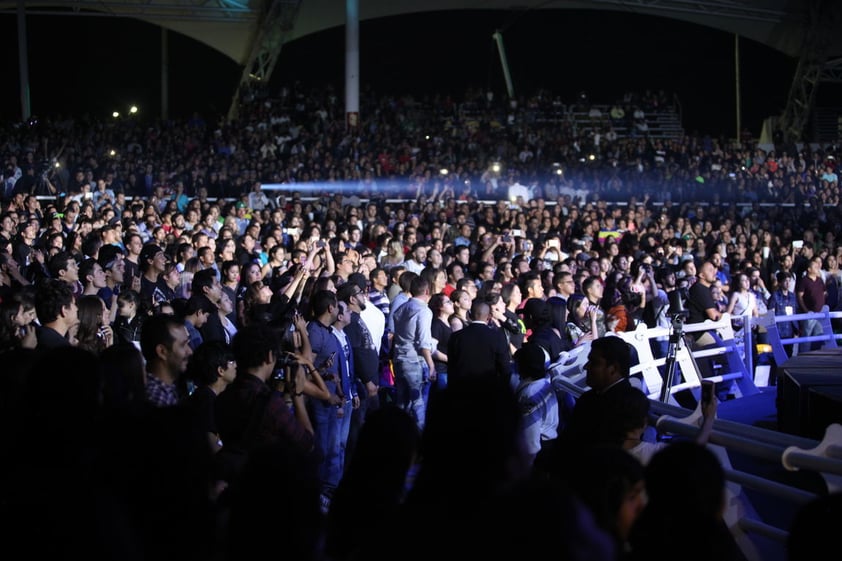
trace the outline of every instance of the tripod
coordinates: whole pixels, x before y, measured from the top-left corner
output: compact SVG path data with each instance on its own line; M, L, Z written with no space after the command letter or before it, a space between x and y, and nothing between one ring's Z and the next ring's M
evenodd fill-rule
M668 345L667 353L665 358L666 374L661 390L660 401L666 404L669 400L671 388L674 382L676 361L676 354L683 340L684 313L680 313L673 314L671 325L671 330Z

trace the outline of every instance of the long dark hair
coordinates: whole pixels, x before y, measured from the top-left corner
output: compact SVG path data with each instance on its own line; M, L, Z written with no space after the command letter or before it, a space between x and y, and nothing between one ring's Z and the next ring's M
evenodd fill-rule
M77 300L79 323L76 337L78 342L77 346L92 352L98 354L105 348L105 344L99 336L99 329L107 322L103 316L102 301L97 295L84 295Z

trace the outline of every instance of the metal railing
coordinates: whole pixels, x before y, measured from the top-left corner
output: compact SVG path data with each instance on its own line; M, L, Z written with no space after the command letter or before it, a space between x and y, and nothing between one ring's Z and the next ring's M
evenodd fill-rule
M734 534L742 539L744 552L752 560L762 560L751 536L766 538L783 545L788 537L788 528L780 528L763 520L754 508L744 490L749 489L763 496L792 504L792 512L820 495L817 491L783 483L760 475L733 468L731 464L731 457L737 454L753 458L755 462L766 463L783 471L802 471L818 474L825 484L827 493L842 490L842 425L830 425L821 441L716 418L708 444L721 460L729 486L730 497L726 521ZM652 399L650 413L653 424L663 434L694 438L698 433L702 417L700 404L693 410ZM582 369L584 362L578 359L583 355L587 356L586 350L579 349L575 356L564 355L549 368L555 389L567 392L577 398L588 389Z

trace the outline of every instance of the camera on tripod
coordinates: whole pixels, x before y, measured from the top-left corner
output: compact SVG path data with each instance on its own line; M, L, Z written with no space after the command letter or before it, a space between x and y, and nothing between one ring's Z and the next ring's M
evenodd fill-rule
M679 311L670 313L671 323L673 330L679 330L683 329L684 324L689 317L689 311L685 310L681 310Z

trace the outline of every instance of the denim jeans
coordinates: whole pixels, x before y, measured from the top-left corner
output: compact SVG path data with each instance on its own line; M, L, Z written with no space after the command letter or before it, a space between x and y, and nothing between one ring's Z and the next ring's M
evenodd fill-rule
M315 443L319 461L319 478L323 488L335 488L341 479L343 462L342 455L350 424L350 410L346 416L341 418L337 416L337 407L325 401L319 400L312 400L310 409L314 432ZM344 440L341 439L344 431Z
M800 336L805 337L823 335L823 330L819 320L814 319L800 320ZM816 349L821 348L822 344L821 342L804 342L799 344L799 354Z
M425 386L429 386L428 377L424 375L427 367L422 359L405 359L395 358L393 362L395 374L396 404L413 415L420 431L424 428L426 404L425 396L426 392Z

